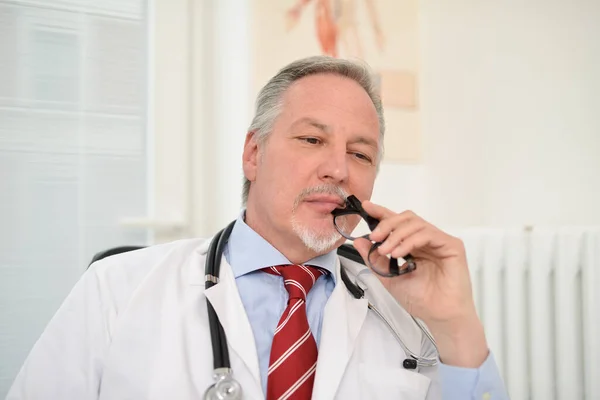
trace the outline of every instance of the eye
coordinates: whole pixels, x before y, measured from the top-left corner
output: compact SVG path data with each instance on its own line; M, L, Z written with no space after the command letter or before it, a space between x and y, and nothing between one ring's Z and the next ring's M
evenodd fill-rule
M372 161L371 157L359 152L351 152L352 155L361 161L365 162L372 163Z
M298 139L306 142L307 143L316 145L322 142L319 138L313 137L302 137Z

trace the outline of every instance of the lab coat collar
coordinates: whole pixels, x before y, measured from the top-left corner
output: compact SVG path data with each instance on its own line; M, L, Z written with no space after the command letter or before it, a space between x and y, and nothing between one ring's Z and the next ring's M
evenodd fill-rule
M192 259L195 260L190 267L188 280L189 280L190 285L205 285L205 263L206 257L210 243L213 238L209 238L204 241L200 245L195 251L195 257Z

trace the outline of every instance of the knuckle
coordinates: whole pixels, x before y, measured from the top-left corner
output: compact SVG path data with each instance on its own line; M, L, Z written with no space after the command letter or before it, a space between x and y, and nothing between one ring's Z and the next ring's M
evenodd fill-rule
M415 217L418 215L412 210L407 210L403 213L406 215L410 217Z
M463 240L459 238L454 236L450 236L454 244L459 248L464 249L465 247L464 241Z

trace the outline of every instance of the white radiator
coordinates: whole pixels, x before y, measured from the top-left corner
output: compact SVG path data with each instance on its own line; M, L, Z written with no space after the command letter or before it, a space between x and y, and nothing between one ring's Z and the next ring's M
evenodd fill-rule
M484 324L488 341L500 367L512 400L600 400L600 229L573 228L557 229L533 229L520 230L471 229L455 233L465 242L478 311Z

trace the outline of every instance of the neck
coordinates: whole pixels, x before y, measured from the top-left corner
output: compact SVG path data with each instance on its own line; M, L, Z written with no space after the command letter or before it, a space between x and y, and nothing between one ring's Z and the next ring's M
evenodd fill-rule
M321 253L318 253L308 248L296 234L291 229L291 221L287 221L290 226L287 230L285 226L281 227L273 223L269 218L267 213L262 212L249 201L247 207L245 215L245 223L286 257L291 263L298 264L302 264L309 260L333 250L331 249Z

